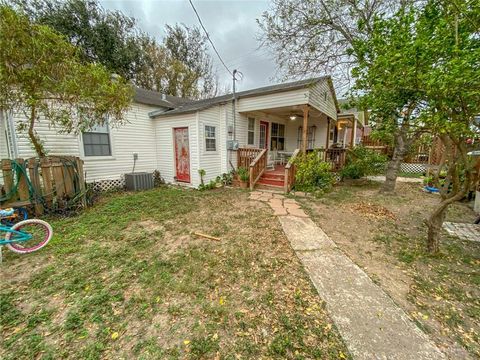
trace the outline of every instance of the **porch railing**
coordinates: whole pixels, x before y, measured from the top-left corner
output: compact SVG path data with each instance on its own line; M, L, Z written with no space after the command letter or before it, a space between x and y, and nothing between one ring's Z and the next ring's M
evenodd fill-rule
M319 149L319 154L323 161L330 163L332 171L336 172L340 170L345 166L346 156L348 149L340 148L330 148L325 151L325 149Z
M288 162L285 167L284 193L285 192L286 193L290 192L295 182L296 168L295 160L300 152L300 149L296 149L290 158Z
M256 183L265 171L267 163L267 149L259 149L261 150L254 160L250 163L249 167L250 189L251 190L253 190Z
M254 160L262 151L264 149L252 148L239 148L237 152L237 167L240 167L249 168L250 165Z

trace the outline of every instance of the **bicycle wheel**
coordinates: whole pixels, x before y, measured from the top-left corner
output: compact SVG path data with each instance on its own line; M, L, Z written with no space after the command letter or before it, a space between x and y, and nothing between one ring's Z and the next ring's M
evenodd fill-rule
M11 229L29 234L33 237L26 241L13 242L5 245L11 250L17 253L21 253L21 254L33 252L45 246L51 238L53 234L53 230L50 224L42 220L36 219L29 219L17 223L11 227ZM12 238L13 234L12 232L7 232L5 239L8 241Z

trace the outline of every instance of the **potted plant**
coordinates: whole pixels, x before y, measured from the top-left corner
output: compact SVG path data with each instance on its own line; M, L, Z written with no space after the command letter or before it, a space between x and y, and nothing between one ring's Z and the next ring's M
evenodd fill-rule
M249 179L249 172L247 168L243 167L239 167L237 171L238 177L239 177L240 185L241 188L245 189L248 187Z

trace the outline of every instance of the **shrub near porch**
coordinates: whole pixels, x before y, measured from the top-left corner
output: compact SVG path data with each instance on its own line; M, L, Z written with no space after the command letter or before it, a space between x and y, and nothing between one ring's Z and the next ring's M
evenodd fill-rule
M162 188L141 193L112 195L75 218L50 219L56 233L50 244L40 252L27 256L19 256L5 251L2 283L0 308L2 339L0 354L1 359L61 358L173 358L306 358L335 359L349 356L334 326L270 210L247 200L247 194L240 191L215 190L206 192ZM222 238L219 242L191 236L192 230Z

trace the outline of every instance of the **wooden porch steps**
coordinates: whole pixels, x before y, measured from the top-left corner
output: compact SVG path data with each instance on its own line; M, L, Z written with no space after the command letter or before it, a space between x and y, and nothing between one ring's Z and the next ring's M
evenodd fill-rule
M283 189L285 182L285 170L283 166L277 166L275 170L268 170L264 172L258 181L256 185L257 187L264 186L275 188L275 190Z

